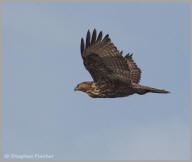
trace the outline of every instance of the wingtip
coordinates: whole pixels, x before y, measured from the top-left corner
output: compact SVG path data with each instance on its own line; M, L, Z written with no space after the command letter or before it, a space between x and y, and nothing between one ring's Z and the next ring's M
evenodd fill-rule
M90 35L90 30L88 28L87 35L87 36Z
M81 47L80 48L82 54L83 52L85 47L84 46L84 40L85 39L81 38Z
M105 42L106 42L110 41L109 34L106 34L102 41Z
M87 31L86 42L86 47L87 49L90 45L90 30Z
M100 31L96 41L98 42L102 40L102 34L103 36L102 31Z
M96 29L94 29L92 35L91 44L94 44L96 40L97 34Z

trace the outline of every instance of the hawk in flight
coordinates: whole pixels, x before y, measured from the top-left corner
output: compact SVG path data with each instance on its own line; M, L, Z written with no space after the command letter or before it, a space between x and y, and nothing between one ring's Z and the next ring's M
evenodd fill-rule
M86 38L86 43L82 37L80 46L81 54L85 68L89 71L94 81L83 82L77 85L75 89L87 93L90 97L97 98L108 98L123 97L131 95L135 93L142 95L149 92L156 93L169 93L168 91L141 85L139 83L141 76L141 70L137 66L133 60L132 55L128 53L125 57L121 55L123 53L117 50L117 49L110 39L108 34L102 38L102 30L97 37L97 31L94 29L91 37L90 31L88 30Z

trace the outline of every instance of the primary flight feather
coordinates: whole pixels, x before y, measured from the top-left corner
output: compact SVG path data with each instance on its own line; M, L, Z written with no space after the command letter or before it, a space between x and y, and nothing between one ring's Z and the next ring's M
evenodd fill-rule
M148 92L157 93L169 93L168 91L149 87L138 84L140 80L141 76L141 71L133 60L132 55L128 53L125 57L122 56L122 52L118 51L117 49L110 39L108 34L103 37L102 30L97 37L97 31L94 28L92 35L92 37L89 29L87 33L86 42L82 37L80 46L81 54L85 68L89 71L94 81L84 82L77 85L75 89L76 90L82 91L86 93L91 97L96 98L108 98L123 97L128 96L135 93L142 95Z

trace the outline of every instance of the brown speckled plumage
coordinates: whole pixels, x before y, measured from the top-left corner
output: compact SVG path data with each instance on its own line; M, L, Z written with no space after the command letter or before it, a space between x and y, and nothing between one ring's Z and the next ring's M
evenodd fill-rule
M88 29L86 40L85 44L83 37L81 40L81 54L85 68L89 71L93 79L93 82L82 82L76 86L75 90L79 90L87 93L90 97L97 98L111 98L128 96L135 93L142 95L148 92L159 93L169 93L168 91L144 86L138 84L140 80L141 76L141 71L134 62L132 58L132 54L127 54L124 58L122 55L122 50L120 53L111 41L108 34L102 39L102 30L97 37L96 29L94 29L92 35Z

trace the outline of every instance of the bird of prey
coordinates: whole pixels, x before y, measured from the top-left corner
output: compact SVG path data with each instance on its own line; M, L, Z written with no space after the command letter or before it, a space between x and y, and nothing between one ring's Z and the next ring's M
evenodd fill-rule
M88 70L92 77L94 81L88 81L80 83L76 86L75 90L81 91L87 93L90 97L95 98L110 98L123 97L131 95L135 93L141 95L145 94L149 92L156 93L169 93L169 91L163 90L141 85L139 83L141 76L141 71L138 67L133 60L132 55L128 53L126 56L122 56L122 51L120 52L115 46L110 39L108 34L102 38L102 31L99 32L98 37L97 34L96 29L94 29L92 35L88 29L85 43L83 37L81 40L80 51L81 49L81 54L85 68Z

